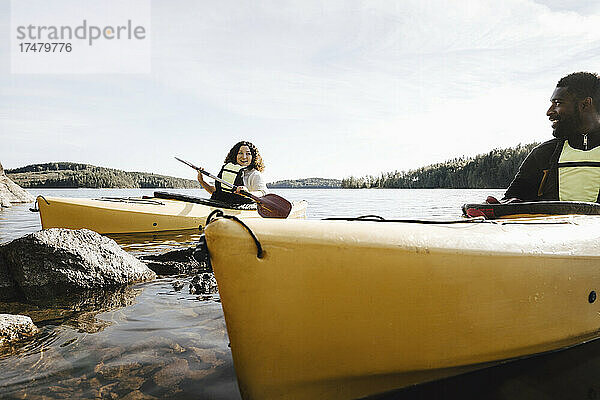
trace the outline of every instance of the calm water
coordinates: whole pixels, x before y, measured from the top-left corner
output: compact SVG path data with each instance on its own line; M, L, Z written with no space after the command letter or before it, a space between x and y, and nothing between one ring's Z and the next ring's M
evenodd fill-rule
M159 279L110 294L93 309L75 311L69 307L41 308L14 303L0 305L0 312L29 314L42 330L35 340L0 356L0 398L39 399L72 398L120 398L239 399L225 324L218 295L201 297L189 294L189 277L180 276ZM501 399L524 398L559 398L600 399L600 343L593 342L576 348L509 364L392 393L380 398L494 398ZM387 218L415 218L440 219L459 218L462 203L482 201L487 195L502 196L502 190L290 190L275 191L290 200L309 200L308 218L315 219L334 216L349 217L374 214ZM112 235L125 250L135 254L156 253L191 245L198 235L192 231L166 234ZM28 210L31 204L0 210L0 244L40 229L39 215ZM30 190L32 194L78 197L151 195L153 190L127 189ZM205 195L200 190L172 190L193 195Z

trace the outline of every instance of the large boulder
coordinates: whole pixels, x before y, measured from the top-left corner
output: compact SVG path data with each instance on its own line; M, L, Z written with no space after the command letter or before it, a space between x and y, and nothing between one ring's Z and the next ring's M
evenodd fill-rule
M156 275L142 262L126 252L113 240L87 229L75 230L53 228L33 233L0 246L0 269L13 282L3 282L4 286L10 288L27 301L34 302L46 301L51 298L66 297L85 291L122 286L133 283L154 279Z
M13 203L33 202L35 199L34 197L12 181L11 179L6 176L2 166L0 163L0 207L9 207Z
M38 332L37 328L33 323L31 317L20 315L0 314L0 348L13 342L30 337Z

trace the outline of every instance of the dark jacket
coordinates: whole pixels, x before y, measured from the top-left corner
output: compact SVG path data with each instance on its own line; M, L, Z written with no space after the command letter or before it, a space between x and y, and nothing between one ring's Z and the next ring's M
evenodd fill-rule
M541 144L532 150L520 167L518 172L506 191L503 199L517 198L526 201L542 201L559 200L558 167L558 163L566 138L555 138ZM588 133L589 145L590 150L600 145L600 130L595 130ZM583 135L574 135L568 139L571 146L578 149L585 149L582 140ZM600 202L600 193L598 201Z
M518 172L505 193L504 199L517 198L526 201L559 200L558 187L558 170L557 165L564 143L564 139L552 139L534 148L521 165Z

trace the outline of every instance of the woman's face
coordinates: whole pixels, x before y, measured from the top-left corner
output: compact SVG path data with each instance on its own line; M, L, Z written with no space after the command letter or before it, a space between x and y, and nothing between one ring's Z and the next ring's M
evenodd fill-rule
M240 148L237 155L237 164L238 164L245 167L249 166L252 162L252 155L251 151L249 147L245 145L244 145L240 147Z

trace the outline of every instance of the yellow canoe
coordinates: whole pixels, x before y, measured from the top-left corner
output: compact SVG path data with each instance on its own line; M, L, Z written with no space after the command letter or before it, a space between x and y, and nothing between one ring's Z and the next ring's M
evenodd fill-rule
M217 279L240 390L244 399L352 399L453 375L513 359L572 346L600 336L600 301L595 298L600 288L600 216L557 216L530 219L431 224L396 222L288 220L244 220L264 250L263 258L257 258L257 244L237 221L218 219L205 228L213 268Z
M241 218L261 218L256 209L235 209L219 206L207 199L195 199L203 203L153 197L149 198L100 198L96 199L38 196L37 201L43 229L56 228L80 229L85 228L101 233L121 233L152 232L194 229L205 227L207 216L213 211L219 209L230 215L234 215ZM288 218L306 218L307 201L300 201L293 204L292 210ZM190 196L178 196L185 199Z

